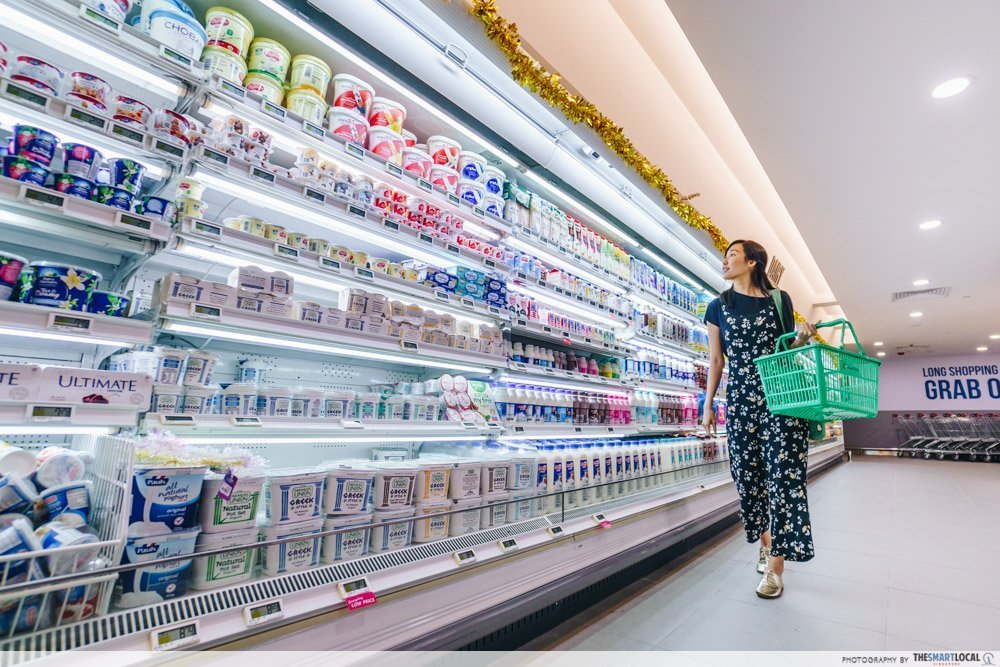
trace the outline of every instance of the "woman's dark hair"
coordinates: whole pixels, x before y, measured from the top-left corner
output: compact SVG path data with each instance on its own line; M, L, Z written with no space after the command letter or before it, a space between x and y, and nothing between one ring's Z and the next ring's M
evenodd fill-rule
M754 287L768 297L775 287L767 276L768 254L765 248L758 242L751 240L736 240L729 244L724 255L728 253L731 248L737 245L741 245L746 260L756 262L751 274L751 282ZM732 295L735 290L734 286L720 294L723 301L727 306L732 307Z

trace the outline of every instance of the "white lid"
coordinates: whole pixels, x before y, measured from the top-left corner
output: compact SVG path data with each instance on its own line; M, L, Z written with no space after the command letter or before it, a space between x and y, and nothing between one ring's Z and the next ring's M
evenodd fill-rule
M211 550L220 548L245 546L249 547L254 546L257 541L258 531L256 527L252 526L248 528L212 533L203 533L199 535L196 544L195 550L200 551Z
M185 392L185 388L179 385L174 384L154 383L152 390L152 395L180 395Z
M34 503L39 497L33 484L17 473L9 473L3 477L11 488L15 489L19 496L25 501L29 503Z
M332 530L359 525L367 525L372 523L373 517L372 513L355 514L336 516L327 516L324 521L323 526L323 530Z
M332 118L335 116L343 116L348 118L353 122L362 123L365 125L370 127L370 123L366 118L358 113L356 109L337 106L330 106L328 112L328 117Z
M189 358L199 358L208 360L217 361L218 359L218 355L214 353L201 350L190 350L188 353Z
M292 389L285 387L259 387L258 391L259 395L269 397L279 397L290 398L292 394Z
M383 132L389 134L393 138L402 141L403 139L402 135L387 126L371 126L369 131L369 135L372 135L378 132Z
M336 390L332 391L326 391L324 394L325 398L329 399L348 400L353 400L355 397L355 392L352 390Z
M34 471L36 464L36 458L31 452L18 447L8 446L0 447L0 474L5 475L12 473L25 476L29 475Z
M281 482L311 482L320 481L326 477L326 470L318 470L315 468L283 468L269 470L266 474L266 479L270 482L274 481Z
M427 138L427 143L428 147L431 143L445 143L456 147L461 148L460 143L455 140L445 136L441 135L432 135Z
M358 466L336 466L327 470L326 475L328 479L373 479L376 473L374 470Z
M490 173L498 176L504 179L506 178L504 172L499 168L495 166L487 164L484 169L484 175Z
M429 153L425 150L418 148L415 146L408 146L403 148L403 154L419 154L419 157L425 158L429 161L431 159Z
M35 476L36 483L47 488L69 484L81 479L85 471L84 461L74 452L68 450L64 452L53 453L39 463Z
M403 476L416 476L419 468L406 462L386 461L374 461L370 464L376 469L377 474L384 476L388 475Z
M428 512L450 511L452 508L452 502L446 498L441 500L430 500L423 502L418 502L416 505L417 512L430 513Z
M216 395L220 390L216 387L185 387L185 394L189 396L206 397L210 397Z
M398 108L405 113L406 111L406 107L400 103L385 97L375 96L373 99L373 106L380 103L389 106Z
M318 517L318 518L300 522L272 525L265 522L260 524L258 527L264 538L267 541L303 534L313 533L321 531L323 527L324 517Z
M351 75L344 73L333 75L333 82L342 81L348 81L366 89L374 93L374 88L366 82Z
M327 393L320 389L298 387L291 392L294 397L321 398L325 396Z
M442 164L431 164L431 172L438 171L443 171L450 175L454 175L456 178L459 175L457 170Z
M228 394L233 393L258 393L261 388L259 385L252 383L234 383L229 385L228 385L224 391Z

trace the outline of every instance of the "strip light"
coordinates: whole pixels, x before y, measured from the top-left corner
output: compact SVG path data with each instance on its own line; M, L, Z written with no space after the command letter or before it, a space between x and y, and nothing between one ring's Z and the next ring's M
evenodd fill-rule
M430 436L416 435L407 437L399 436L339 436L317 437L272 436L262 437L244 437L228 435L222 435L215 437L189 437L185 435L184 439L188 444L197 446L212 445L244 444L249 445L292 444L362 443L402 443L418 441L457 442L480 441L488 439L493 436L484 435L446 435Z
M638 305L658 310L670 317L682 322L700 325L701 321L696 315L687 313L680 309L674 310L670 309L667 305L646 298L637 290L632 292L628 296L629 300Z
M93 337L86 335L63 334L51 332L32 330L27 330L5 327L0 327L0 336L27 337L25 338L52 340L56 341L89 344L94 345L127 346L135 344L137 342L105 338Z
M624 328L629 323L601 314L598 310L575 304L567 300L560 299L558 295L549 294L547 290L526 285L512 283L508 286L509 290L527 295L542 303L546 304L561 311L568 311L583 318L589 323L602 324L611 328Z
M579 433L561 433L555 434L539 433L532 435L525 434L521 435L506 435L496 439L502 442L507 442L529 440L574 440L599 438L603 440L610 439L618 439L635 434L617 433L608 433L602 432L590 435Z
M528 243L514 236L508 236L503 242L508 245L540 259L552 266L563 267L570 273L604 289L618 293L624 293L628 290L626 286L614 284L592 272L592 271L573 262L572 258L557 256L539 247Z
M628 340L628 343L634 347L658 354L665 354L669 356L674 356L683 357L693 361L697 357L693 351L687 351L683 349L677 349L651 342L645 341L637 336Z
M658 254L651 251L647 248L643 248L643 252L663 267L672 273L677 277L691 285L699 286L700 282L676 267L671 263L665 260Z
M252 343L267 346L345 356L406 365L439 368L483 375L490 374L490 368L467 364L456 361L438 361L421 357L417 358L395 354L371 351L337 345L313 343L291 339L287 339L195 325L168 320L163 327L165 331L239 342Z
M500 148L449 115L425 98L398 81L398 80L359 57L344 46L274 0L258 0L258 2L278 14L285 20L317 39L357 66L381 79L388 85L412 100L450 126L491 151L507 164L516 169L522 166Z
M551 388L584 391L613 395L619 397L626 397L627 395L620 386L603 386L597 383L577 382L575 383L571 380L561 381L542 376L538 377L531 375L516 376L505 373L499 377L498 382L516 385L521 384Z
M98 64L112 72L146 89L161 92L176 99L182 94L183 88L177 84L154 74L147 68L143 68L95 47L91 42L80 39L60 30L51 24L42 21L20 11L5 2L4 25L29 38L89 64Z
M530 170L521 172L536 183L541 185L548 191L554 194L566 204L582 212L589 222L594 222L620 237L628 244L637 245L638 241L627 234L618 226L610 222L576 199L558 188L541 176Z
M60 426L38 425L26 425L22 426L0 426L0 435L41 435L45 436L52 435L92 435L96 436L113 434L116 429L109 427L81 426Z

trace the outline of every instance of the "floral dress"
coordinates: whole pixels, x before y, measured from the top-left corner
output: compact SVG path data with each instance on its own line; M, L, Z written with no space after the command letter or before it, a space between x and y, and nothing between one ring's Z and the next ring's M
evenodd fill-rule
M719 327L729 366L729 383L727 391L727 429L729 444L731 473L739 493L742 517L748 542L757 542L764 531L770 529L772 538L771 555L781 556L790 561L807 561L815 555L806 492L808 441L808 423L804 420L772 414L767 408L762 383L754 359L773 352L781 326L772 297L751 297L731 292L729 305L721 297L710 303L704 320ZM794 327L790 297L782 291L783 317L789 330Z

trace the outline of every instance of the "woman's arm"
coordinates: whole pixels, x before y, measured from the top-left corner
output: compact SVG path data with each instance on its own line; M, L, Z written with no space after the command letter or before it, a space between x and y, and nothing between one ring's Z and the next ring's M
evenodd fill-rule
M798 323L798 332L796 337L790 345L790 348L796 348L806 345L811 337L817 334L817 329L815 325L807 322Z
M709 336L710 362L707 381L706 396L704 404L702 423L707 433L715 433L715 416L712 406L722 375L725 358L723 352L719 327L709 322L707 326Z

